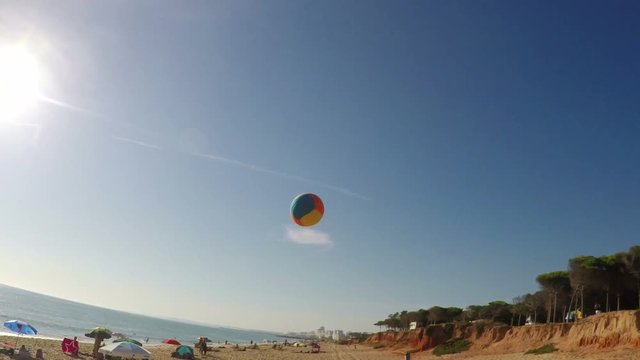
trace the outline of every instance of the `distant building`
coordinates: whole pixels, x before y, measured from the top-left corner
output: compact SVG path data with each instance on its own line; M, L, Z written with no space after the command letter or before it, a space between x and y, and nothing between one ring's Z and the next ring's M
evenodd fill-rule
M335 341L341 341L345 339L346 338L344 332L341 330L334 330L333 333L332 339Z

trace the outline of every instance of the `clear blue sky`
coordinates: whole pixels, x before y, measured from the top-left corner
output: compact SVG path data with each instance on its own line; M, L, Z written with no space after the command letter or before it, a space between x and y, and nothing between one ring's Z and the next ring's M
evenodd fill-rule
M640 5L634 1L289 1L92 2L6 1L0 5L0 43L26 42L44 71L43 100L16 122L0 125L0 245L5 258L0 277L2 283L111 308L241 327L277 330L308 330L321 326L368 331L389 313L441 305L463 306L511 298L535 290L537 273L565 268L567 259L582 254L601 255L623 250L638 242L640 227L640 49ZM316 192L325 201L326 215L313 232L302 232L289 219L290 199L302 192Z

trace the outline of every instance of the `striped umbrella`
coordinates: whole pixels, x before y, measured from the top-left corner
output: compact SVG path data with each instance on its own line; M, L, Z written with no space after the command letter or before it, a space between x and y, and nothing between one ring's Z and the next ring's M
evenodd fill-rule
M122 342L126 342L135 344L139 346L142 346L142 343L134 339L128 338L123 338L112 341L115 343Z

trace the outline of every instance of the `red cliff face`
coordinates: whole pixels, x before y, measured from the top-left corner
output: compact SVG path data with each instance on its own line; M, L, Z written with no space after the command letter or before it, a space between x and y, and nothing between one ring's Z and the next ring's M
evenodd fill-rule
M375 347L383 347L389 349L407 349L428 350L453 338L464 338L472 343L471 349L488 353L500 353L523 352L553 342L560 350L575 350L586 347L602 349L608 349L618 347L640 347L640 311L621 311L600 314L588 317L575 324L545 324L515 327L475 324L454 325L450 324L432 326L415 330L398 332L390 331L375 334L367 339L366 343Z

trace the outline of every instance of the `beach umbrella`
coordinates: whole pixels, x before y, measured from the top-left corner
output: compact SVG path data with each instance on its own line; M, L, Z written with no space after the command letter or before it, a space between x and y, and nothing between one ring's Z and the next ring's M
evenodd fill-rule
M35 335L37 334L37 330L31 325L25 322L24 322L17 320L12 320L4 323L4 327L9 329L12 331L17 333L21 335Z
M37 335L37 330L33 326L25 322L17 320L12 320L4 322L4 327L20 335ZM18 339L16 339L16 348L18 343Z
M99 352L113 357L132 358L142 358L147 359L150 357L151 353L145 349L133 343L127 342L119 342L117 343L113 343L100 348Z
M194 354L194 352L192 348L188 346L184 345L181 345L176 348L176 352L180 358L188 358L192 359Z
M97 327L92 329L88 332L84 335L91 338L101 337L103 340L111 338L112 334L111 330L105 327Z
M161 342L165 344L176 345L181 345L181 343L175 339L166 339Z
M142 346L142 343L134 339L128 338L123 338L112 341L115 343L120 342L127 342L135 344L139 346Z
M103 340L111 338L112 334L111 330L104 327L96 327L84 335L88 337L95 339L93 354L96 358L98 354L98 349L100 348L100 344Z

